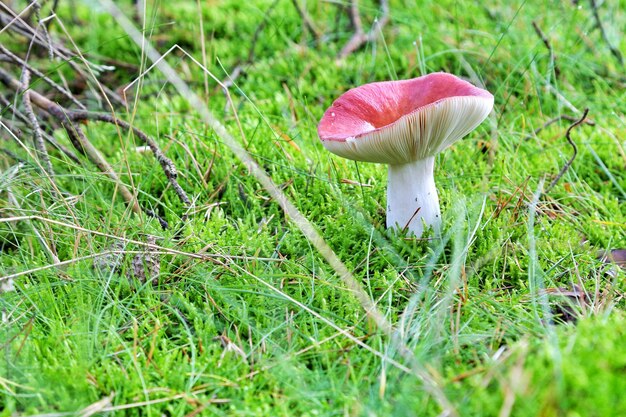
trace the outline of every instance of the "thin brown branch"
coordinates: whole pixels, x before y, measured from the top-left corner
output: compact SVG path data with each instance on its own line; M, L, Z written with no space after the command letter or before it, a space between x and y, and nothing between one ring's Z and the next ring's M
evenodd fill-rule
M85 155L103 173L113 180L123 198L132 211L139 214L142 210L137 201L136 197L126 186L121 180L111 166L89 140L77 122L89 119L90 113L80 110L68 110L55 103L33 90L24 90L21 83L6 72L0 68L0 82L29 96L29 100L38 107L46 112L56 119L66 131L72 143L77 150ZM154 211L147 209L143 211L151 217L156 217L165 229L167 226L167 222L159 217Z
M18 56L14 54L6 48L0 43L0 52L7 56L11 61L20 66L27 69L31 72L45 81L49 85L54 89L71 101L81 109L86 109L86 107L72 95L72 93L61 86L48 77L42 72L30 65L25 61Z
M553 49L549 40L541 29L535 21L532 21L532 25L536 33L543 43L548 50L550 55L550 59L553 67L554 73L556 78L559 78L561 73L560 69L556 61L556 55L553 50Z
M75 56L70 50L59 44L54 42L49 42L41 33L36 30L17 14L7 5L1 2L0 3L0 26L4 27L3 30L9 29L14 33L27 38L29 41L33 42L38 46L47 50L51 47L54 55L64 60L70 60Z
M366 34L363 28L358 8L358 0L352 0L349 9L351 23L354 33L350 39L337 55L340 61L369 42L375 42L377 35L377 31L381 30L389 21L389 7L388 0L379 0L381 12L381 16L375 22L372 29Z
M294 6L301 18L305 28L314 35L313 36L318 42L321 37L321 32L317 28L311 19L304 6L300 4L299 0L291 0Z
M590 0L590 4L591 6L592 12L596 25L600 31L603 39L607 45L612 55L616 58L620 65L624 65L623 57L619 49L615 48L610 41L602 24L602 21L600 17L597 4L595 0Z
M46 42L48 46L48 55L51 62L54 58L54 50L53 50L51 38L46 25L44 21L42 21L40 13L41 11L41 3L37 0L33 0L31 3L33 4L33 8L34 14L38 22L36 31L40 27L42 28L43 34Z
M54 175L54 171L46 147L41 128L33 110L30 98L30 94L27 94L30 82L30 73L28 69L24 68L22 75L21 85L22 99L25 112L29 122L29 124L33 133L34 145L43 168L49 174L50 178Z
M527 135L523 140L525 141L530 139L535 136L544 129L548 127L553 124L562 120L566 120L572 122L578 121L578 118L572 116L566 115L561 115L547 121L541 126L535 129L532 134ZM591 126L595 126L595 122L591 120L585 119L584 123Z
M89 158L92 163L97 166L99 170L113 180L118 188L123 198L134 213L141 213L141 209L138 204L134 195L122 182L111 166L89 140L80 127L76 125L67 118L60 122L79 151Z
M130 130L144 142L148 145L161 167L170 184L175 191L179 198L187 207L192 204L186 193L177 181L178 173L174 162L165 155L154 140L141 130L120 119L115 118L109 114L101 113L94 113L79 111L74 111L72 117L73 121L81 121L86 120L99 121L116 125L126 130Z
M66 147L58 142L55 138L44 131L41 132L46 141L59 150L72 160L75 163L80 165L81 161L76 154ZM6 110L7 109L11 109L14 116L26 125L30 124L27 116L14 107L12 103L7 100L4 96L0 95L0 105L4 106ZM21 132L14 132L17 137L21 137Z
M91 79L91 69L87 67L103 69L102 66L86 61L82 56L73 52L63 45L59 43L46 39L40 32L28 24L21 16L17 14L7 5L0 1L0 32L7 30L26 38L29 42L48 51L52 49L52 53L62 61L73 69L75 73L85 80ZM122 98L114 91L103 85L103 89L108 98L112 99L118 103L123 103ZM83 68L78 62L83 62L86 68ZM53 14L50 18L56 18Z
M243 73L245 72L250 65L254 62L256 45L261 34L270 19L271 13L280 0L275 0L267 9L264 14L263 20L260 22L255 31L253 37L248 53L247 57L244 61L239 60L237 64L228 76L221 83L223 88L227 89L234 84L235 80Z
M177 180L177 170L172 160L166 157L154 140L141 130L120 119L108 114L100 113L94 113L82 110L72 110L66 109L46 98L33 90L29 90L30 99L32 99L33 103L51 115L61 123L66 130L72 125L78 122L87 121L99 121L115 125L127 130L131 130L137 137L149 146L155 157L161 166L166 177L181 201L187 206L192 204L186 193L179 184ZM77 150L85 155L87 150L83 148L83 142L80 136L81 128L75 128L77 134L68 132L70 139ZM15 88L19 88L19 82L13 78L7 73L0 69L0 82ZM96 155L86 155L91 158Z
M586 118L590 109L586 108L583 112L583 114L581 118L570 125L566 132L566 138L568 142L571 146L573 150L573 156L569 159L556 176L545 191L546 195L551 190L570 167L576 157L578 152L577 147L573 140L571 138L570 134L573 129L583 123Z

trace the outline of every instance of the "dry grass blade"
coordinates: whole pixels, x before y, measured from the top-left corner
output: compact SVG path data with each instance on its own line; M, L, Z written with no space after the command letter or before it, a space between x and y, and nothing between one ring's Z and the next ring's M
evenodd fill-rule
M79 417L88 417L92 416L101 412L106 408L112 406L112 401L115 396L114 391L109 395L100 400L88 406L81 410L78 414Z
M178 400L182 399L189 400L195 395L203 393L207 389L201 389L186 393L177 394L167 397L114 406L110 404L100 404L100 401L106 402L107 397L80 411L91 410L89 407L97 408L96 413L104 413L113 412L149 406L150 405ZM60 412L56 413L36 414L30 417L61 417L81 415L74 412ZM208 404L221 404L228 403L229 399L211 398L212 399L202 400ZM94 414L86 414L90 416Z
M168 63L162 59L161 55L125 15L118 8L111 0L101 0L100 4L112 15L136 44L142 47L146 55L178 91L181 96L186 98L204 120L230 149L271 196L280 206L286 215L299 229L330 265L346 286L358 300L364 310L382 332L389 336L393 336L393 329L391 324L378 309L367 293L319 233L314 226L288 198L256 161L238 142L212 113L198 95L185 83ZM405 347L400 347L400 351L403 356L412 363L415 373L423 380L425 387L437 400L442 408L447 411L448 415L457 415L457 413L437 384L426 370L421 369L411 352Z
M148 57L154 62L156 66L176 88L182 96L186 98L199 113L205 121L248 169L251 173L281 207L285 213L298 227L329 263L346 285L358 299L366 312L383 332L391 334L392 326L379 311L367 294L356 280L352 274L325 241L309 220L301 213L253 158L234 138L210 111L202 101L177 74L171 67L134 26L132 22L125 17L113 3L107 0L103 0L102 3L109 11L137 44L143 46Z

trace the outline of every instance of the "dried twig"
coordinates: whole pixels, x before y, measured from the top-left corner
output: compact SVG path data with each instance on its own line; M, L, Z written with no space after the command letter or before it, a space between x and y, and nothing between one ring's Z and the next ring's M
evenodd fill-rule
M73 125L78 122L89 121L99 121L115 125L127 130L131 130L140 139L149 146L163 170L168 180L183 203L188 206L191 202L186 193L178 183L177 178L177 170L172 160L166 157L154 140L141 130L109 114L101 113L95 113L82 110L72 110L66 109L44 97L33 90L29 90L32 101L39 107L51 115L61 123L68 132L73 143L81 153L87 150L82 148L84 132L83 134L81 129ZM7 73L0 69L0 82L5 84L14 88L19 88L19 82L13 78ZM88 157L95 157L95 154ZM87 148L92 148L88 144Z
M76 122L83 120L91 120L91 113L80 110L68 110L46 98L33 90L27 90L22 94L29 95L30 100L38 107L46 112L57 120L66 131L72 143L77 150L82 153L107 176L114 181L120 193L127 204L134 213L141 213L142 211L134 195L119 178L117 174L106 160L88 139L82 129ZM22 84L8 73L0 68L0 82L19 91L23 91ZM151 217L157 218L163 228L168 228L167 222L150 209L145 209L144 212ZM118 120L116 124L120 124Z
M54 174L53 168L45 144L41 128L33 110L30 98L30 94L27 94L30 82L30 71L26 68L23 70L21 83L22 99L26 116L28 117L29 124L33 133L35 149L43 167L50 176L51 178Z
M620 65L624 65L623 57L620 51L612 45L605 31L598 11L598 7L595 0L590 0L590 3L593 15L596 25L600 31L603 39L606 43L612 55L616 58Z
M553 124L562 120L566 120L572 122L579 120L578 118L572 116L566 115L561 115L547 121L541 126L535 129L532 134L527 135L523 140L525 141L530 139L535 136L544 129ZM584 123L591 126L595 126L595 121L584 119Z
M46 37L36 30L4 3L0 2L0 26L5 30L9 29L14 33L27 38L31 42L47 50L52 49L54 55L65 61L71 61L75 55L68 49L62 45L48 40Z
M52 42L44 20L43 22L40 15L41 9L41 3L37 0L33 0L31 3L33 4L33 8L34 14L38 22L37 29L41 26L43 33L45 39L48 46L48 51L49 59L52 60L54 59L54 51L52 47Z
M351 38L341 50L338 55L339 60L343 59L366 44L366 43L375 41L377 34L376 32L387 24L389 19L389 7L388 0L379 0L381 11L381 17L377 19L372 29L367 33L364 32L358 8L358 0L352 0L349 9L351 25L352 25L354 32L353 36Z
M173 161L166 156L154 140L141 130L122 120L116 118L109 114L103 113L95 113L80 111L73 111L72 118L73 121L99 121L111 124L116 125L127 130L131 130L138 137L148 146L161 166L164 173L170 184L175 191L179 198L186 206L190 206L191 202L186 193L180 185L177 180L178 175L176 167Z
M134 195L122 182L112 167L88 139L82 129L66 117L60 119L61 124L66 131L76 149L83 154L106 175L114 181L124 199L133 212L140 213L141 209L138 204Z
M221 84L223 89L227 89L234 84L235 80L252 64L255 58L255 49L260 35L270 18L271 13L278 3L279 0L275 0L268 8L265 12L263 19L256 28L247 57L244 61L239 60L231 72Z
M85 80L91 79L91 69L103 70L104 67L88 61L70 50L63 45L46 38L37 30L28 24L20 15L15 13L9 6L0 1L0 33L6 30L26 38L31 43L52 52L55 56L68 65L75 71L75 73ZM102 90L106 93L107 97L118 103L123 103L122 98L114 91L103 85ZM85 66L91 68L83 68L78 62L83 62ZM25 10L33 6L32 2ZM55 14L50 17L57 19Z
M312 33L316 40L319 40L321 37L321 32L318 30L306 11L304 7L300 5L299 0L291 0L294 6L300 16L305 27L308 31Z
M72 93L61 86L48 77L42 72L30 65L25 61L18 56L14 54L1 44L0 45L0 52L7 56L8 59L18 65L29 70L31 72L45 81L49 85L54 89L71 101L77 106L82 109L86 109L86 107L72 95Z
M44 131L41 132L46 141L59 150L67 156L74 162L80 165L81 161L76 154L66 147L58 142L55 138ZM13 115L23 123L29 125L30 123L28 117L21 112L13 106L11 102L4 97L5 96L0 95L0 105L7 109L11 109ZM22 135L14 132L17 137L19 137ZM0 119L3 117L0 113Z
M556 55L553 50L553 49L549 40L543 32L535 21L532 21L532 25L535 31L546 47L549 52L551 61L553 66L555 77L559 78L561 73L560 69L556 62Z
M572 156L561 169L557 175L552 181L547 188L544 193L548 193L556 184L569 168L572 164L577 155L578 150L576 145L573 141L570 136L572 129L579 125L583 123L590 109L586 108L583 112L582 117L571 125L569 127L566 132L566 138L569 143L573 149L573 154Z

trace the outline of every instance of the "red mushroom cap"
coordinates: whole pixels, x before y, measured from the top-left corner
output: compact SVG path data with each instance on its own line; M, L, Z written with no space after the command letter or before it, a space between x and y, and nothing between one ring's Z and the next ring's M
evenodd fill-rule
M492 94L453 75L444 73L433 73L428 75L408 80L369 83L350 90L341 96L327 109L318 126L318 134L325 147L332 152L349 159L390 164L401 164L431 156L443 150L473 130L487 117L493 106Z

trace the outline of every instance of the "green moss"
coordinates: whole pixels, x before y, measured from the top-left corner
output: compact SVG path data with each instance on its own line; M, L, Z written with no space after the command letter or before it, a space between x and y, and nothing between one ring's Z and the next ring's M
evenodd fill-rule
M624 387L624 272L609 270L596 258L601 250L626 247L626 199L623 78L586 4L523 2L485 6L475 2L392 0L390 21L376 40L337 64L336 55L352 35L347 14L332 2L301 2L323 35L318 41L306 31L291 1L213 2L149 3L145 18L147 35L161 53L176 43L208 67L209 75L176 50L167 60L312 223L397 330L393 338L382 333L325 260L245 167L156 69L128 92L128 108L115 111L154 138L178 169L178 181L195 204L187 209L178 199L152 154L137 151L142 142L108 125L91 122L83 127L91 142L101 151L126 185L136 188L139 202L167 220L171 227L163 231L157 221L128 211L114 182L101 175L85 158L80 165L50 149L61 199L25 148L9 141L2 145L28 162L10 176L0 176L0 209L3 218L39 215L39 219L0 222L0 275L23 273L14 280L16 291L1 294L0 415L76 412L114 393L111 407L123 407L127 415L183 415L195 412L226 416L441 415L441 405L411 368L405 352L415 355L417 369L427 369L448 401L464 416L497 416L511 406L511 415L585 416L625 414ZM315 128L326 107L345 90L365 82L418 76L423 71L450 71L469 78L474 71L496 98L494 117L437 158L435 171L444 217L443 239L418 240L385 228L386 166L342 160L331 155L320 145ZM141 51L108 14L87 3L72 9L61 1L57 12L78 46L94 63L119 67L98 77L113 89L130 84L143 70ZM161 272L154 286L128 277L147 234L159 236ZM531 205L541 183L546 187L574 152L564 136L570 122L565 119L532 133L558 115L580 116L573 108L589 108L593 125L576 126L571 135L579 152L555 187ZM585 306L572 307L581 317L577 323L555 324L565 297L544 296L543 289L570 288L577 283L589 293ZM254 58L229 90L232 107L213 77L222 80L247 56L256 32ZM615 5L601 4L599 11L616 46L625 17ZM74 79L68 63L50 62L38 52L31 58L56 80ZM369 30L380 13L374 0L359 2L363 26ZM550 55L531 27L535 20L552 43L560 75L556 77ZM122 248L118 268L106 267L93 258ZM8 173L19 166L3 155L2 170ZM80 91L91 108L102 110L86 89ZM1 38L12 48L24 47L18 39ZM70 147L63 131L52 132L58 141ZM125 14L135 13L130 2L121 2ZM51 35L62 37L59 25L51 24ZM53 254L68 265L53 267ZM34 78L33 88L47 88ZM9 108L0 111L8 121Z

